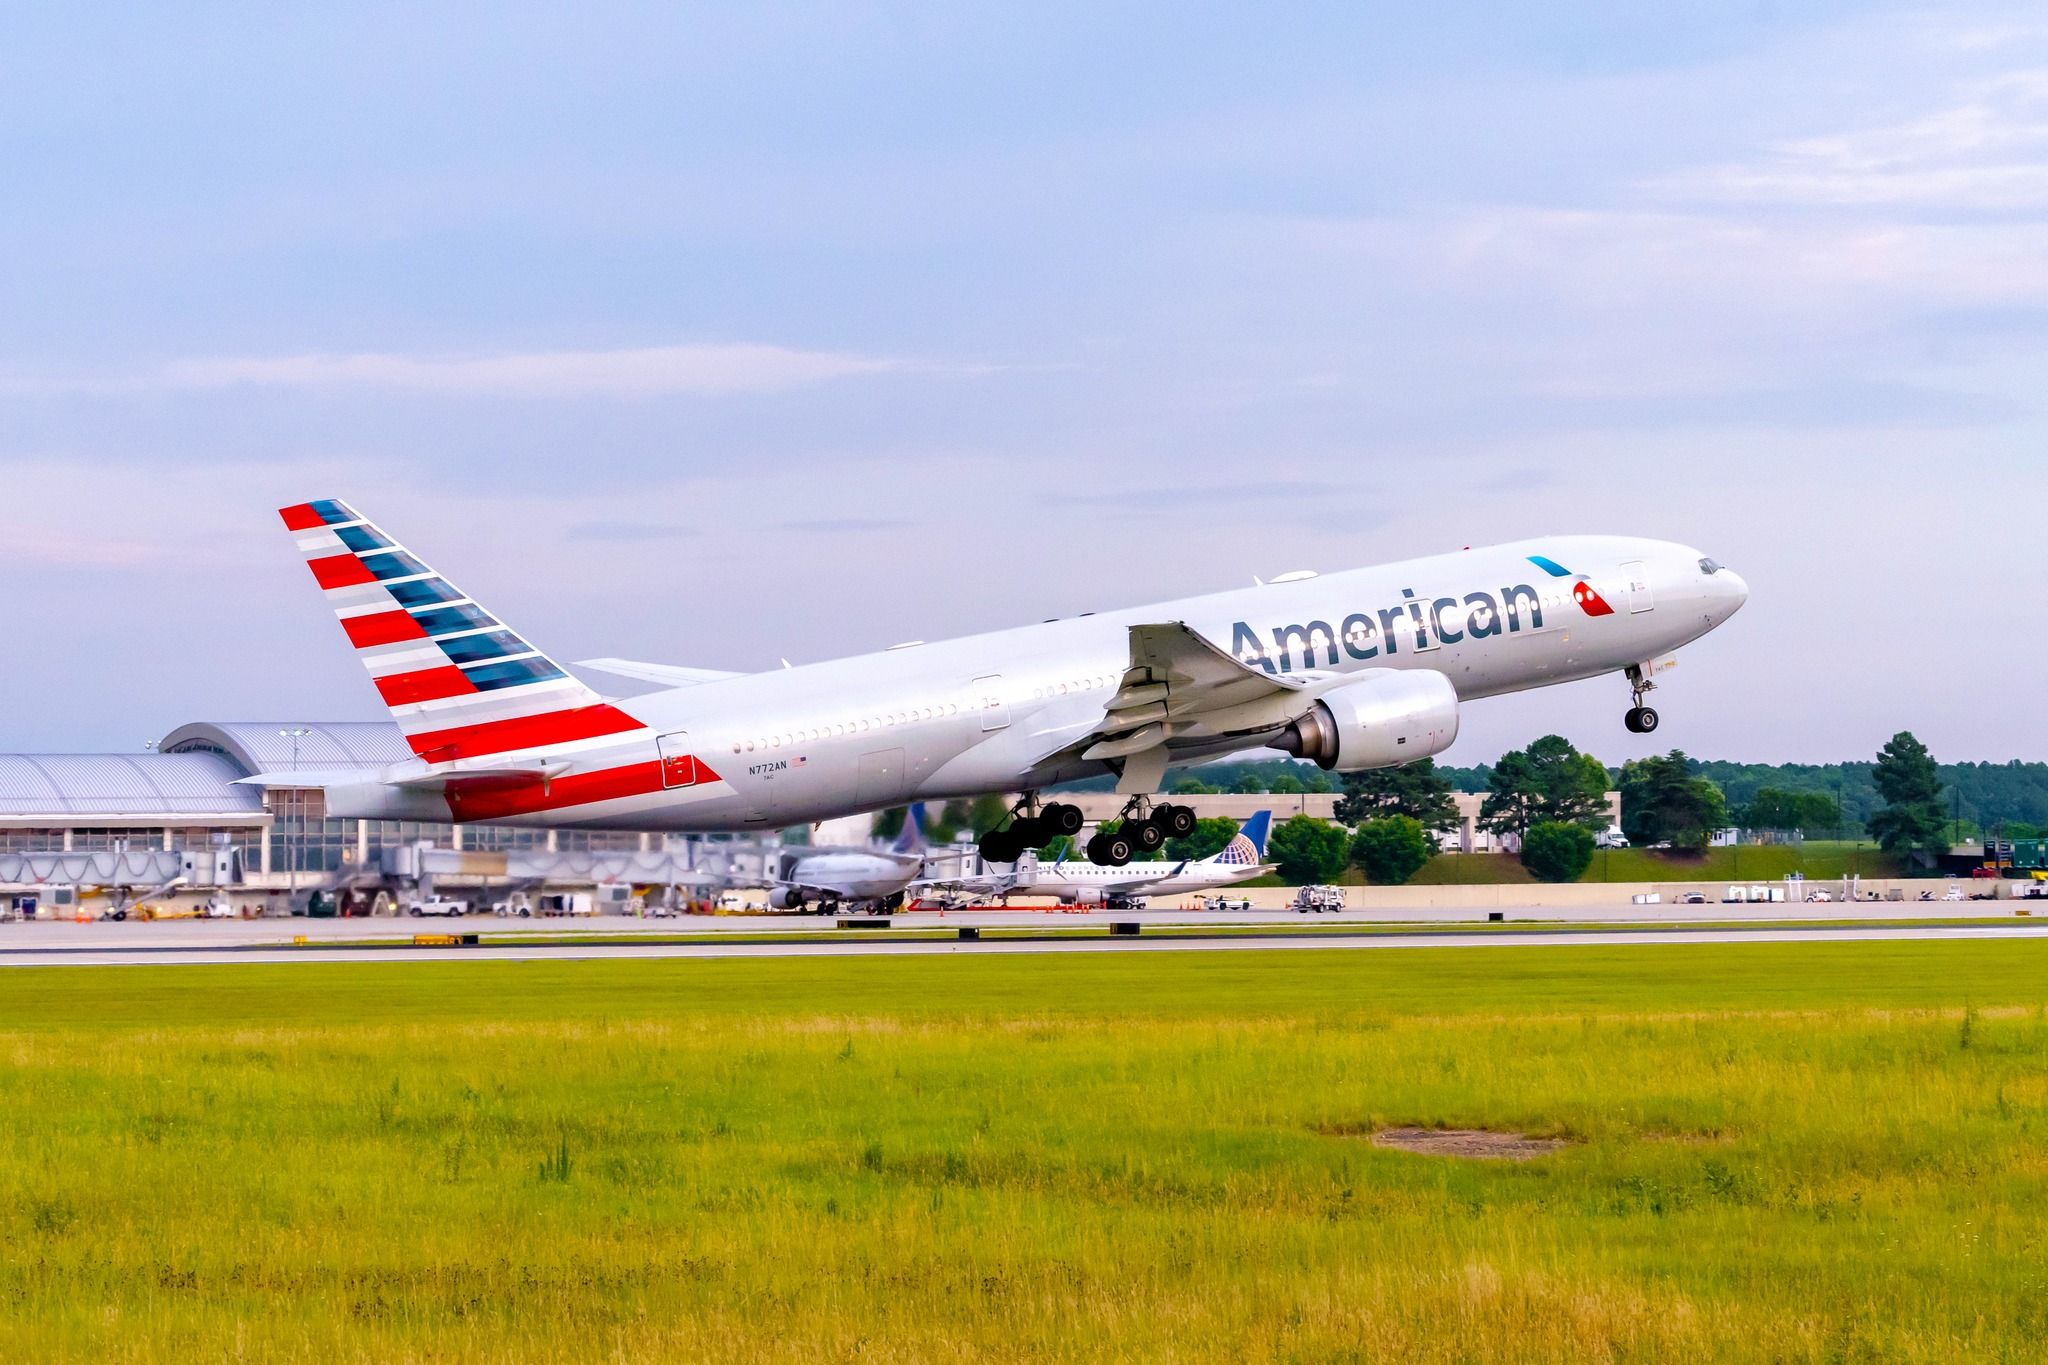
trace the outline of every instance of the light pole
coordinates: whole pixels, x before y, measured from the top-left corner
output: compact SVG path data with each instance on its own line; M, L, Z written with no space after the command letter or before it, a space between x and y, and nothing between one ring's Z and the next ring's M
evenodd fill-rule
M306 728L293 727L278 730L279 737L288 737L291 742L291 768L296 774L299 760L299 740L312 732ZM296 878L298 858L288 837L287 844L288 881L288 910L296 903ZM293 795L292 800L297 809L297 818L300 832L299 847L302 850L305 816L305 802L303 792L297 788L292 788Z

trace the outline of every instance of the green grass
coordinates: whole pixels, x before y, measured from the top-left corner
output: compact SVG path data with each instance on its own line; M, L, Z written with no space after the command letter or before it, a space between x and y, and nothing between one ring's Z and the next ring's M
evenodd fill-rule
M1644 849L1597 850L1584 881L1658 881L1683 880L1768 882L1801 872L1810 880L1837 880L1852 874L1870 878L1890 878L1904 875L1897 861L1870 844L1810 841L1801 846L1748 846L1710 849L1698 857Z
M1534 883L1536 879L1515 856L1489 854L1439 854L1426 863L1410 881L1410 885L1481 885ZM1351 868L1358 881L1363 881L1363 873Z
M1698 857L1644 849L1596 850L1582 882L1665 882L1669 881L1770 882L1799 871L1814 881L1837 880L1853 873L1868 878L1890 878L1904 875L1897 861L1867 843L1809 841L1802 846L1749 846L1710 849ZM1516 856L1499 854L1444 854L1431 859L1409 884L1422 885L1528 884L1534 880ZM1349 875L1354 883L1363 878L1353 869Z
M2037 1359L2048 1329L2048 943L2018 941L1137 955L35 969L0 974L0 1354L9 1360L588 1359L1861 1360ZM1386 1124L1488 1125L1572 1139L1568 1149L1523 1166L1470 1163L1378 1150L1363 1136Z

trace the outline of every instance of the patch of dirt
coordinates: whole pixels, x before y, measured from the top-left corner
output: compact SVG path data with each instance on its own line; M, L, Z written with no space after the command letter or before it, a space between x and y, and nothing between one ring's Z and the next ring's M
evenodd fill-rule
M1474 1159L1523 1161L1542 1156L1568 1145L1564 1139L1530 1137L1522 1134L1475 1130L1442 1130L1405 1127L1382 1130L1372 1135L1374 1145L1423 1154Z

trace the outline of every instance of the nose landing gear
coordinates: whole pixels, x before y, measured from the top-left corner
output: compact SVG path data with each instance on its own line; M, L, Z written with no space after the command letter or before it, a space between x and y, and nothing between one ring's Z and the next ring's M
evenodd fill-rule
M1648 678L1640 665L1631 665L1625 670L1631 686L1633 705L1625 714L1624 720L1625 728L1632 733L1643 734L1653 733L1658 728L1660 721L1657 711L1644 704L1644 696L1656 686Z

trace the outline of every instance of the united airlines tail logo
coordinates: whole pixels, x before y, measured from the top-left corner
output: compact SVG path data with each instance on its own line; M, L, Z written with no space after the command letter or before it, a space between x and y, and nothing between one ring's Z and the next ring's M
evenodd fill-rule
M1251 839L1241 832L1234 837L1229 845L1216 856L1216 863L1233 866L1251 866L1256 864L1258 859L1257 851Z
M1573 599L1588 616L1597 617L1613 614L1613 609L1601 596L1584 575L1575 575L1551 559L1541 555L1528 557L1530 561L1553 577L1564 578L1577 578L1572 588Z

